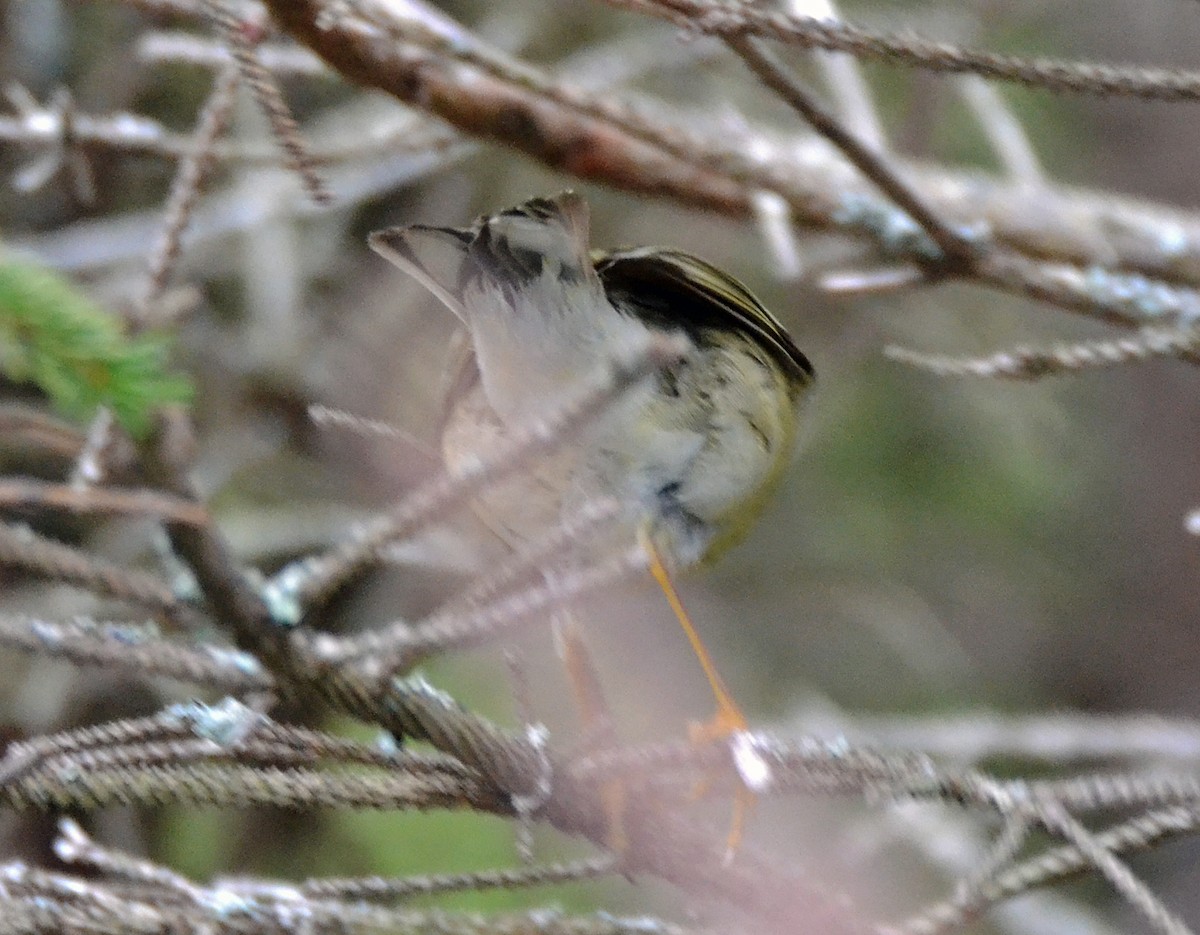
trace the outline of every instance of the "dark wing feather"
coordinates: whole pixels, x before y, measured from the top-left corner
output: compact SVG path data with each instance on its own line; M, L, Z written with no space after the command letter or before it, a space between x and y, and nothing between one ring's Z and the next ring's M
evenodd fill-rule
M680 327L703 343L706 330L734 329L750 337L767 351L788 372L806 385L814 379L814 368L777 319L737 280L708 263L686 253L662 248L641 247L592 252L593 263L607 294L615 306L660 326Z

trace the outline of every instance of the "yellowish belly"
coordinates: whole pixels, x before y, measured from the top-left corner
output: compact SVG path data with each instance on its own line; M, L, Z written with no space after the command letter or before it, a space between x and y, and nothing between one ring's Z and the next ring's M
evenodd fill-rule
M608 415L555 452L542 457L511 478L487 490L473 505L481 520L510 546L517 547L552 530L560 521L599 497L614 497L623 507L613 534L630 539L639 524L647 525L680 566L711 557L741 538L756 517L793 454L801 400L792 397L779 370L750 348L737 345L698 351L689 363L619 400ZM493 450L512 432L491 408L478 380L468 385L451 406L443 435L443 454L449 467Z

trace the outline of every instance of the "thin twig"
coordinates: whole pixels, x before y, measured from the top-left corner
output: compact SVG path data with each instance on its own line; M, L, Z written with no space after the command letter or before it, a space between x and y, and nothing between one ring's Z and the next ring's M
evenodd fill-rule
M918 749L959 762L974 763L993 757L1036 759L1060 765L1074 761L1159 760L1200 761L1200 722L1193 719L1167 717L1146 712L1124 715L1090 714L1066 711L1047 715L1026 714L1010 715L981 710L952 717L857 717L847 727L852 737L862 737L892 749Z
M52 581L85 589L95 594L127 601L159 612L173 619L185 619L190 611L166 583L154 575L123 567L38 534L28 527L0 522L0 566L14 567Z
M307 882L301 887L305 893L320 898L399 900L419 895L460 891L478 891L491 888L510 889L545 885L589 879L610 874L618 869L616 857L605 855L600 857L543 866L533 866L510 869L477 871L471 873L418 876L393 879L374 877L351 879L329 878Z
M1061 93L1077 93L1103 97L1126 96L1149 100L1172 101L1200 101L1200 72L1011 56L955 46L906 33L892 34L867 29L841 21L797 16L748 3L733 5L705 0L605 0L611 4L664 18L690 29L727 38L757 36L809 48L850 53L861 60L870 59L953 74L974 74L993 80L1002 80Z
M955 83L963 98L976 114L978 123L988 140L1000 163L1015 181L1031 187L1043 187L1046 180L1035 151L1022 123L1007 103L1001 91L982 77L973 74L964 76Z
M1192 930L1185 922L1165 907L1161 901L1103 841L1091 832L1056 802L1038 801L1034 807L1034 813L1047 829L1061 835L1085 856L1126 900L1143 913L1155 929L1168 935L1191 935Z
M442 474L393 508L389 514L371 525L354 540L338 546L325 555L313 557L275 576L267 592L277 617L284 622L297 622L308 608L319 603L378 559L379 550L390 542L409 535L448 508L465 500L528 464L531 459L568 441L582 430L624 392L649 374L681 358L687 347L677 339L651 341L635 359L609 361L601 372L582 382L574 399L568 400L554 412L514 433L506 444L455 471Z
M520 584L551 565L561 562L563 556L577 550L578 543L592 542L619 514L623 506L614 498L603 498L598 500L591 500L577 512L565 517L543 536L523 546L474 577L466 589L454 595L436 611L437 616L444 618L474 608Z
M138 317L145 320L155 302L161 295L181 252L182 236L190 221L202 187L215 162L214 144L225 128L236 100L235 94L240 75L238 68L232 64L218 73L211 93L198 118L192 141L192 150L177 166L164 214L164 224L152 252L145 282L138 300Z
M507 635L522 624L537 620L550 611L647 570L647 559L640 545L635 545L611 557L569 572L562 573L481 606L437 614L416 624L399 621L359 635L343 638L321 637L314 647L320 659L327 661L359 660L367 679L385 679L411 669L430 656L482 645Z
M887 346L883 351L888 358L943 376L968 376L1027 380L1113 366L1160 357L1173 357L1200 352L1200 326L1177 329L1143 328L1134 337L1097 340L1043 349L1025 346L980 357L956 357L923 353L896 346Z
M298 125L272 74L259 59L257 45L262 40L263 23L240 17L230 9L225 0L202 0L203 7L223 31L233 53L242 76L252 91L268 121L276 140L286 155L288 168L297 173L313 202L320 206L332 202L332 197L309 155Z
M24 617L9 619L0 616L0 646L53 658L63 658L76 665L94 666L142 677L168 677L215 689L222 692L241 694L269 691L274 682L253 657L240 651L215 645L187 646L158 636L153 630L124 623L111 623L78 617L66 622Z
M162 520L200 526L209 521L209 513L203 505L149 489L91 486L83 488L33 479L0 478L0 506L9 509L35 508L50 510L64 510L84 514L142 515Z
M945 264L950 270L967 271L972 267L977 253L977 245L950 226L924 202L914 189L900 178L885 158L875 149L861 141L841 124L834 115L817 102L796 78L781 65L774 56L753 39L741 36L730 36L725 40L762 82L774 91L812 126L819 133L839 148L854 165L899 206L928 234L942 252Z

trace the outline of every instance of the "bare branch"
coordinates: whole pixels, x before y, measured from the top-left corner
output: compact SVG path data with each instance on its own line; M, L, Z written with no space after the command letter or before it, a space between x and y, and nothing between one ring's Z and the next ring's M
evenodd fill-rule
M963 48L907 34L895 35L873 31L839 21L792 15L744 3L735 6L704 0L605 0L611 4L669 19L685 28L726 37L760 36L805 47L849 53L860 59L871 59L952 74L973 74L993 80L1003 80L1052 91L1109 97L1128 96L1147 100L1178 101L1200 101L1200 72L1044 59L1028 59Z
M112 597L153 609L175 619L184 619L190 611L165 582L150 574L121 567L62 543L40 536L27 527L0 523L0 564L18 568L54 581L83 588L99 595Z
M311 160L297 124L272 74L260 61L257 48L263 37L263 25L260 17L241 18L222 0L202 0L202 7L224 33L242 76L253 93L270 124L273 134L286 156L288 167L297 173L314 203L324 205L331 201L331 196Z
M235 102L235 94L240 73L236 67L229 66L218 75L212 92L199 117L192 143L192 152L179 164L168 199L163 228L152 253L146 280L138 300L139 317L144 319L151 311L151 307L164 290L171 272L181 252L181 240L200 195L200 190L214 162L213 148L217 138L223 132Z
M1023 347L982 357L954 357L926 354L894 346L887 347L884 352L890 358L944 376L972 376L1027 380L1142 361L1158 357L1193 355L1200 351L1200 328L1194 326L1181 329L1142 328L1134 337L1092 341L1043 349Z
M209 521L208 510L199 504L150 490L94 486L80 487L30 479L0 479L0 505L6 508L37 508L85 513L140 515L192 525L199 525Z
M0 645L43 656L66 659L76 665L98 666L142 677L170 677L236 694L269 691L274 683L253 657L239 651L209 644L192 647L159 637L153 629L125 623L112 623L77 617L66 623L31 618L0 619Z
M789 74L775 58L752 39L732 35L726 39L731 48L741 57L760 80L774 91L805 119L816 131L835 144L857 168L908 214L928 234L943 256L936 261L946 264L949 269L967 271L972 267L978 246L970 239L948 225L928 207L912 188L902 180L880 154L844 128L833 115L815 101L795 77Z

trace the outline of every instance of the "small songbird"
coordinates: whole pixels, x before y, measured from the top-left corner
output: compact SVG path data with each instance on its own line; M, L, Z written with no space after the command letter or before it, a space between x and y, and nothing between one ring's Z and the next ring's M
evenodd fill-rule
M606 361L635 354L656 334L683 336L689 351L681 360L626 393L600 418L515 482L501 484L481 497L476 512L511 546L518 547L594 497L611 498L624 509L617 527L628 539L639 533L651 552L651 565L703 662L721 708L714 726L719 733L745 726L682 610L659 555L671 566L686 567L710 560L745 534L793 459L803 408L814 382L814 369L781 325L740 282L705 261L676 250L652 247L590 250L587 202L571 191L478 218L470 228L415 226L390 228L371 234L371 247L424 284L457 316L467 335L466 351L449 399L442 443L445 460L452 465L561 406L578 384Z

